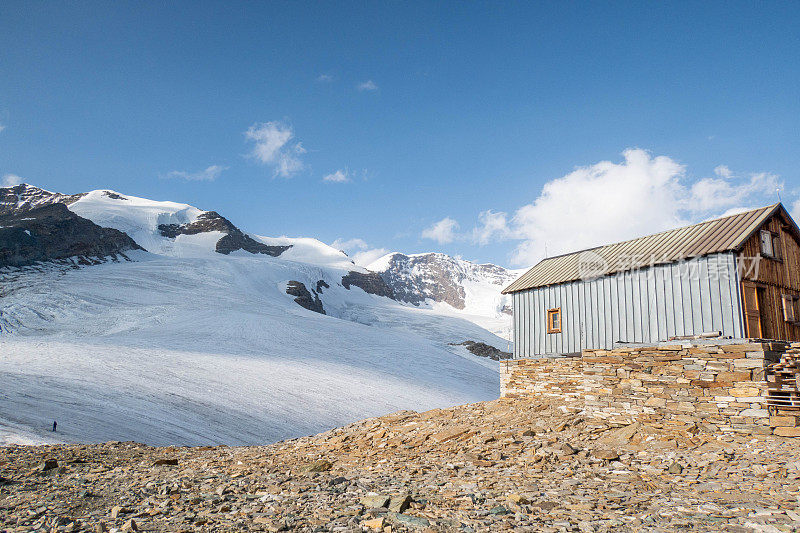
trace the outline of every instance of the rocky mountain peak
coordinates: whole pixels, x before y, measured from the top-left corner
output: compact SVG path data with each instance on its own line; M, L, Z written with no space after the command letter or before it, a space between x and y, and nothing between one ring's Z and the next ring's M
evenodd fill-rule
M83 197L87 193L68 195L52 192L24 183L19 185L11 187L0 188L0 215L14 214L24 212L36 208L57 203L69 205Z
M418 305L429 299L433 301L446 303L459 310L467 308L470 297L468 286L472 286L475 290L488 289L489 293L499 294L501 288L515 279L518 274L493 264L477 264L440 253L429 253L410 255L399 253L392 253L372 263L368 268L379 273L386 283L393 290L396 300Z

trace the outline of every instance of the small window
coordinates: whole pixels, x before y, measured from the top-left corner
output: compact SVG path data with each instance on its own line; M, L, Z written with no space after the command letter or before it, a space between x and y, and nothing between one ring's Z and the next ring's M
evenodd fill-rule
M765 255L770 257L774 257L773 250L773 239L772 233L766 230L762 230L760 233L761 247L761 251L762 255Z
M773 235L772 247L773 249L773 257L776 259L782 259L781 252L781 246L780 235Z
M786 294L782 294L782 299L784 318L786 322L795 323L800 319L800 297Z
M561 333L561 308L554 308L547 311L547 333Z

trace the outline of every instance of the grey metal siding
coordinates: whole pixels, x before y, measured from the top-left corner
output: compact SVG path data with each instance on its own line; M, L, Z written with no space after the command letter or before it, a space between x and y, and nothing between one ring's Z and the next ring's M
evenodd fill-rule
M727 252L694 259L684 263L659 265L640 270L623 272L593 280L568 282L563 284L526 290L513 293L514 317L514 357L525 357L576 352L586 348L612 348L616 342L637 342L652 343L665 341L674 336L698 334L710 331L721 331L724 336L742 338L744 330L736 259L733 253ZM546 310L560 306L562 313L562 333L547 334L546 329Z

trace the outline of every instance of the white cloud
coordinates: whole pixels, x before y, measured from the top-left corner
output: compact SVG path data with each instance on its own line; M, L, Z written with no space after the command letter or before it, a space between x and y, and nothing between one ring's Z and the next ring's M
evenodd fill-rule
M371 80L367 80L359 84L358 85L357 87L359 91L374 91L378 90L378 87L376 83Z
M348 169L342 170L341 169L327 175L322 178L324 182L335 183L346 183L352 181Z
M322 73L316 79L317 82L324 83L328 83L334 81L334 77L330 74Z
M331 246L348 254L355 264L365 267L381 257L389 253L389 250L382 248L371 248L363 239L357 238L347 239L349 240L338 239L333 242Z
M6 126L2 124L0 124L0 132L2 132L5 128L6 130Z
M453 242L458 237L457 232L459 225L457 221L449 217L445 217L445 218L433 224L422 231L421 238L433 240L440 244L445 244Z
M274 175L287 178L295 174L305 167L299 157L306 151L299 142L292 142L294 133L291 127L276 121L262 123L257 123L251 126L245 133L246 139L255 143L250 155L262 163L272 167L274 171Z
M201 171L192 173L181 171L172 171L163 176L168 179L180 179L188 181L215 181L223 171L227 169L227 167L216 165L212 165Z
M776 191L781 187L781 182L777 176L766 173L760 173L752 174L746 179L737 178L727 167L717 167L715 171L720 178L704 178L692 184L690 189L689 208L698 211L715 211L740 207L744 204L748 204L752 199L761 197L766 198L772 194L773 198L777 201ZM720 168L725 169L719 173Z
M11 174L5 174L0 182L2 185L2 187L13 187L22 183L23 183L23 179L17 175Z
M715 166L714 171L716 175L722 178L729 179L732 177L732 173L729 168L725 165L720 165L716 167Z
M521 266L532 266L545 256L545 249L550 256L654 233L698 221L776 202L775 191L783 185L777 176L766 173L755 173L741 177L722 164L715 169L715 177L696 179L688 177L684 166L667 156L654 156L642 149L628 149L623 154L623 162L602 161L573 171L544 185L540 194L533 202L518 208L511 217L502 212L486 211L480 213L478 223L472 233L472 242L481 245L503 240L519 240L511 256L511 263ZM446 241L458 238L444 223L439 229ZM800 214L800 200L793 205L793 213Z
M507 214L503 212L494 212L490 210L479 213L479 226L473 229L473 242L481 245L485 245L495 240L504 240L512 236L512 232L508 226Z

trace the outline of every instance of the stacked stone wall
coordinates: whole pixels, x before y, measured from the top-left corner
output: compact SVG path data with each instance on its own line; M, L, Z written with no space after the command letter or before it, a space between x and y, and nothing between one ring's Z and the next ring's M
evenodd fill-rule
M770 412L767 407L767 365L778 361L786 351L800 351L800 345L781 342L746 342L738 344L675 345L584 351L581 356L552 359L516 359L502 363L501 396L509 398L539 396L542 400L557 401L567 408L585 412L589 416L625 424L637 421L697 426L699 430L769 435L800 436L799 420L793 412Z

